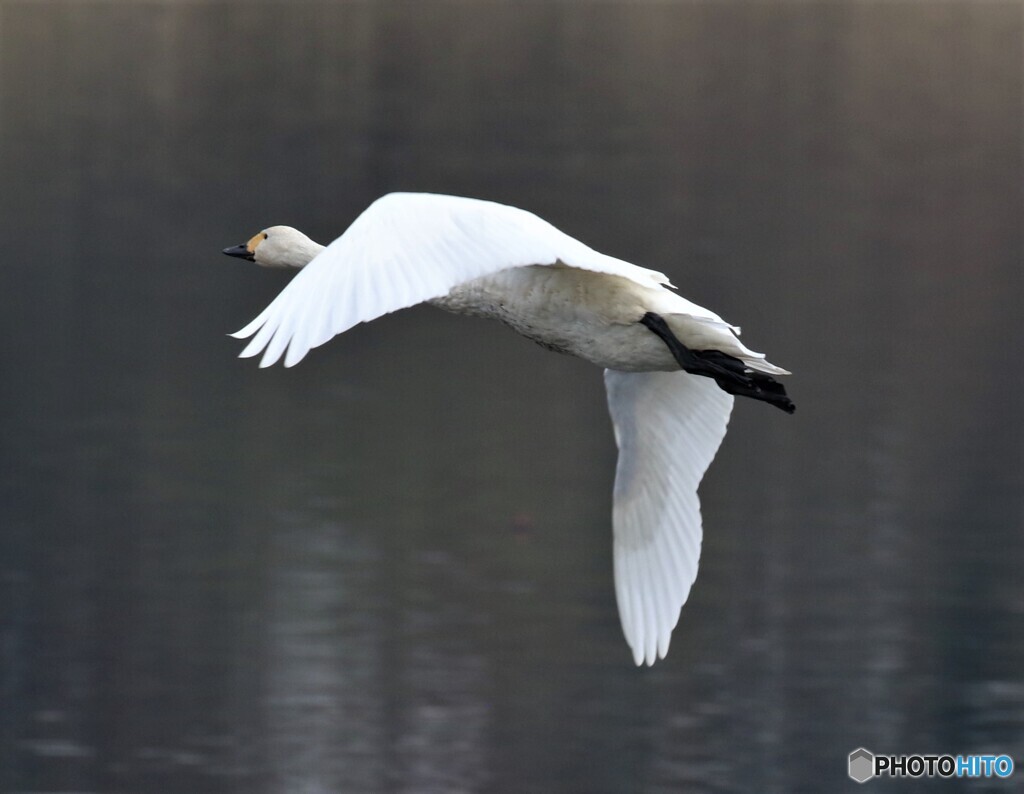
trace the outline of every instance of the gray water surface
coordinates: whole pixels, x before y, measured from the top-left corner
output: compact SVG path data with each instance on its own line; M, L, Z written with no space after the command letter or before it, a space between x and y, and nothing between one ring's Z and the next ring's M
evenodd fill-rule
M1015 3L336 3L0 2L0 373L0 790L16 792L812 792L857 789L845 775L848 752L1004 752L1024 764L1024 437L1022 433L1022 8ZM686 295L744 326L746 342L790 370L795 417L745 400L701 489L706 532L700 573L665 662L635 669L618 624L611 577L610 511L615 452L599 370L539 349L499 326L419 307L352 330L291 369L258 370L231 338L289 279L219 255L268 224L292 223L327 243L374 197L394 189L462 193L527 207L601 250L667 273ZM1011 781L921 782L921 790L1011 791ZM906 782L872 781L877 790L906 790Z

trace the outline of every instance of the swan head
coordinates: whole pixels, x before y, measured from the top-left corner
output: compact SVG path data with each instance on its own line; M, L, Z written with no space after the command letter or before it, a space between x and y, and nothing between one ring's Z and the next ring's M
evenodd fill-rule
M289 226L272 226L256 234L245 243L224 249L223 253L230 256L242 258L264 267L277 268L302 268L312 260L324 248L299 231Z

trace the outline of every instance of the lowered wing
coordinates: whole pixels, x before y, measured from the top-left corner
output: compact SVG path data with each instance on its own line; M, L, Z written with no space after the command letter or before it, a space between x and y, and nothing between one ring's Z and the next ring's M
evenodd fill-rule
M702 536L702 525L697 487L723 440L734 400L710 379L681 372L628 373L605 370L608 400L619 451L615 482L613 512L615 589L622 627L636 664L652 664L667 653L671 635L697 573Z

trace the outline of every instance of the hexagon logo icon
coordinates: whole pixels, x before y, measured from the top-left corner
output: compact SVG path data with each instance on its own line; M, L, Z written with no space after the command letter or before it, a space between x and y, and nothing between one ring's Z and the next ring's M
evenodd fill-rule
M859 783L864 783L874 777L874 755L869 751L863 748L859 748L850 753L849 758L848 774L850 778Z

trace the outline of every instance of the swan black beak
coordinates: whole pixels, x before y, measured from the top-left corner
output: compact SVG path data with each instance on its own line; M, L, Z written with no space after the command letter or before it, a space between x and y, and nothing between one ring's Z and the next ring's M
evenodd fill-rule
M224 254L230 256L245 259L251 262L254 261L254 253L248 249L246 243L222 249Z

